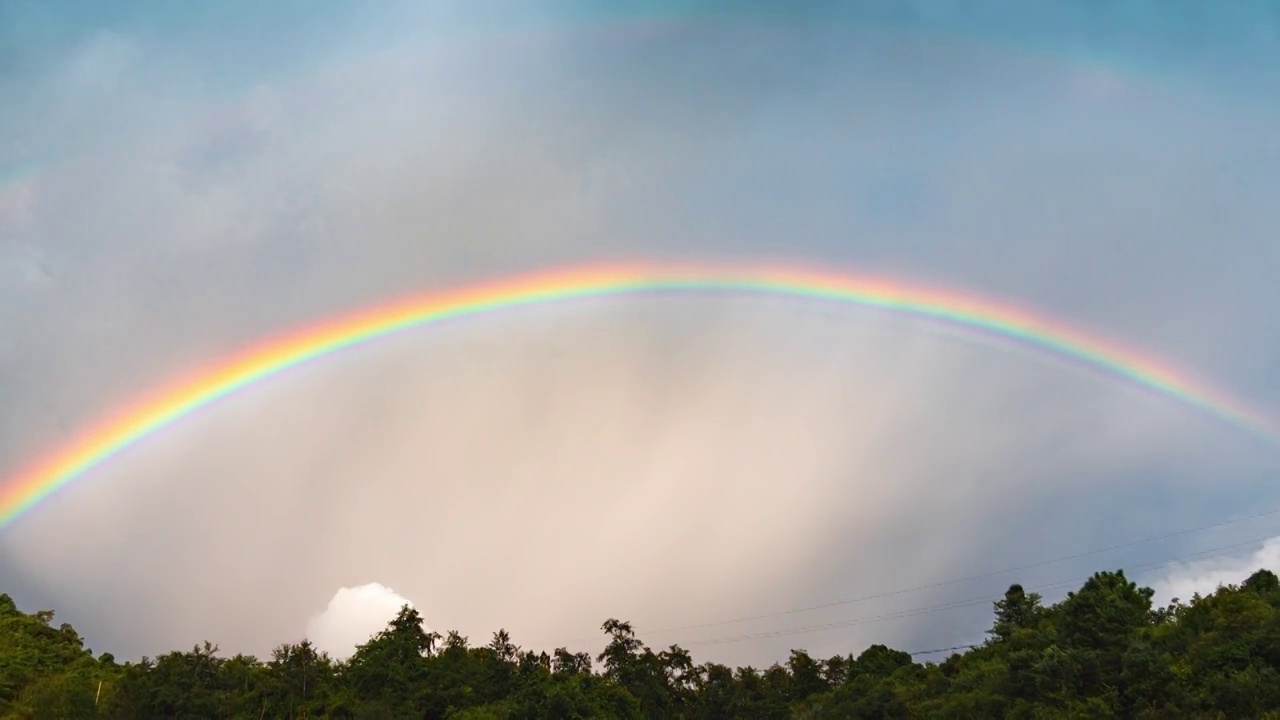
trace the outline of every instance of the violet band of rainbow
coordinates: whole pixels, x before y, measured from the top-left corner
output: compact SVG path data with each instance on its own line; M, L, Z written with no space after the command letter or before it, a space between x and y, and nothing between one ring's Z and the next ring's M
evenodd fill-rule
M226 397L329 354L412 329L452 319L485 315L526 306L617 296L681 292L763 294L824 301L897 312L935 320L1086 365L1201 410L1269 443L1280 439L1280 424L1232 395L1177 369L1170 363L1013 304L997 302L950 289L930 288L882 276L859 276L827 270L764 265L634 263L570 268L517 276L403 299L333 318L267 340L216 362L108 416L67 444L0 484L0 529L124 450Z

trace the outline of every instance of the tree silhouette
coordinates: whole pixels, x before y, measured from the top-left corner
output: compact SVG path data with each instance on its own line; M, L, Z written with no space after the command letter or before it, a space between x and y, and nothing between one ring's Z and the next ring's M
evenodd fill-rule
M1280 717L1280 578L1262 569L1238 585L1153 610L1151 589L1137 586L1120 571L1096 573L1055 605L1015 584L993 603L994 618L985 643L935 662L918 662L910 654L880 644L820 661L797 649L783 662L761 669L698 662L678 644L656 652L643 643L629 622L611 618L601 625L606 643L597 657L560 647L550 653L519 648L506 630L498 630L487 645L473 648L461 633L436 634L425 629L420 613L407 606L345 662L335 662L306 640L277 646L265 662L242 654L225 659L212 642L123 664L106 652L96 658L70 624L53 625L53 611L21 612L9 596L0 594L0 718L438 718L442 720L510 718L901 718L1046 717L1083 718Z

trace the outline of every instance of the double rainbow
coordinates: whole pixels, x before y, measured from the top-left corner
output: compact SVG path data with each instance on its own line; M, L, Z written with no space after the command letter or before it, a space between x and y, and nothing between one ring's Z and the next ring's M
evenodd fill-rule
M705 292L766 294L835 302L929 318L1079 362L1157 392L1222 419L1270 443L1280 438L1280 425L1240 401L1162 362L1027 310L952 291L916 286L889 278L856 276L827 271L766 265L730 266L703 264L626 264L577 268L526 275L398 301L332 319L269 340L210 365L105 418L70 443L0 485L0 528L128 447L233 393L320 357L413 328L452 319L482 315L520 307L581 299L665 292Z

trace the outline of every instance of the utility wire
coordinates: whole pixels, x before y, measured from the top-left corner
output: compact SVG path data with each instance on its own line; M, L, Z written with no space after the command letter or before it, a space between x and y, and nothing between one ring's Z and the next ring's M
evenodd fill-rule
M980 646L977 644L969 644L965 645L961 645L944 648L914 651L909 653L912 657L949 652L972 649Z
M1189 528L1096 549L998 570L912 587L813 605L735 618L654 629L636 630L648 636L674 633L786 616L843 606L933 589L1027 570L1182 536L1220 528L1240 523L1280 514L1280 507L1207 525ZM592 642L596 637L570 639L566 644Z
M1000 597L989 594L933 605L869 616L863 616L817 625L794 628L789 628L693 641L684 643L687 647L718 645L754 640L805 634L866 624L915 617L995 601ZM1168 559L1133 565L1125 569L1133 571L1172 566L1193 559L1208 559L1223 556L1224 551L1255 545L1273 537L1270 535ZM1033 591L1054 589L1080 583L1081 579L1077 577L1038 585L1029 589Z
M982 579L1046 566L1058 563L1205 531L1265 517L1280 514L1280 507L1268 511L1198 527L1186 529L1106 547L994 571L902 589L814 605L731 619L643 631L649 635L692 630L797 614L880 599Z

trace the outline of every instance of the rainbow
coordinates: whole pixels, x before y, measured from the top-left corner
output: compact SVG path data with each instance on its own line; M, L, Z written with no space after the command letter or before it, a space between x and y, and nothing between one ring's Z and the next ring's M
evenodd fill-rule
M39 166L33 162L18 166L14 166L4 173L0 173L0 220L11 214L17 214L22 212L24 207L31 201L32 196L38 189L38 179L35 171Z
M830 271L768 265L657 264L582 267L524 275L437 293L410 297L316 324L253 346L163 387L116 414L110 415L68 444L0 485L0 528L125 449L225 397L312 360L409 329L449 320L568 300L677 291L766 294L841 303L936 320L1090 366L1209 413L1271 443L1280 438L1280 425L1228 395L1164 363L1025 309L950 290L922 287L884 277L862 277Z

